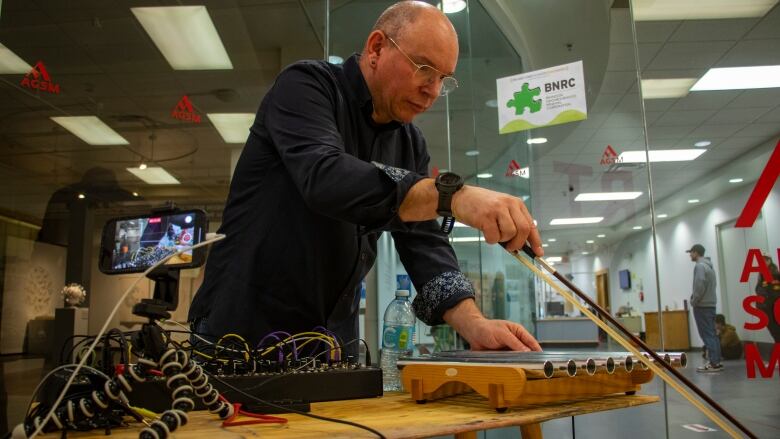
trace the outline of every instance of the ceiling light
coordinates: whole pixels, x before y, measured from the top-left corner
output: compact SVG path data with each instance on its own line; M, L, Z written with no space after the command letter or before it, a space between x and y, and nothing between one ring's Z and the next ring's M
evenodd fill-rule
M466 156L471 157L477 156L481 153L477 150L468 150L470 151L466 151L465 154Z
M597 235L597 238L604 238L607 236L604 234L601 234Z
M639 21L714 19L752 18L762 17L774 6L777 0L708 0L705 7L700 0L634 0L634 20Z
M332 64L337 64L335 65L343 64L344 60L343 58L337 55L331 55L328 57L328 61Z
M249 130L254 122L255 114L251 113L207 113L207 116L218 131L220 135L226 143L245 143L249 134Z
M441 9L445 13L450 14L459 12L465 9L467 5L465 0L443 0L443 2L438 3L437 8Z
M545 243L543 243L542 246L544 248L549 247L549 244Z
M560 256L552 256L544 258L546 262L562 262L562 257Z
M680 98L687 95L698 78L674 78L672 79L645 79L641 80L642 98L646 100L651 99Z
M691 91L756 89L780 87L780 65L769 65L767 66L733 67L723 68L711 68L691 89Z
M558 240L555 238L550 238L549 237L548 242L555 242Z
M605 218L601 217L582 217L580 218L561 218L553 219L550 223L550 225L567 225L588 224L592 224L601 222Z
M477 178L486 179L488 179L493 177L493 174L489 173L479 173L481 174L477 174Z
M703 149L676 149L672 150L649 150L650 162L663 162L686 161L692 161L708 150ZM621 153L618 159L619 163L646 163L646 151L642 150L634 150L632 151L625 151Z
M641 230L642 228L642 226L635 226L631 228L634 230Z
M139 193L137 192L132 192L132 194L134 197L138 197L139 195Z
M580 253L583 255L589 255L589 252L585 251Z
M693 204L698 203L701 201L698 199L690 199L689 198L688 203Z
M51 117L51 119L90 145L124 145L129 144L129 142L103 122L97 116L62 116L60 117Z
M24 74L29 73L33 68L0 42L0 74Z
M729 183L740 183L744 181L742 178L733 178L729 180Z
M637 198L642 195L642 192L599 192L595 193L581 193L576 196L575 201L604 201L627 200L632 200Z
M136 167L125 168L134 175L145 182L152 185L165 184L181 184L178 180L161 167L148 167L142 170Z
M549 140L546 138L542 137L539 137L535 138L531 138L526 141L528 145L529 144L542 144L547 142Z
M586 243L588 244L592 244L596 241L592 240L586 240Z
M695 143L694 144L695 147L705 147L710 146L712 142L710 141L705 140L703 141L699 141Z
M557 265L553 262L549 262L548 265L550 266L554 266Z
M495 99L490 99L492 100L487 100L485 103L486 106L490 108L497 108L498 106L498 101Z
M174 70L217 70L232 69L233 66L213 23L205 6L173 6L169 7L136 7L131 10L142 26Z
M658 213L657 218L661 219L669 217L668 216L668 214L659 214Z
M478 242L483 242L485 241L484 237L453 237L451 241L457 243Z
M141 170L143 170L147 169L147 165L145 163L141 163L138 168Z
M79 199L85 199L85 194L81 193L79 193L78 196Z

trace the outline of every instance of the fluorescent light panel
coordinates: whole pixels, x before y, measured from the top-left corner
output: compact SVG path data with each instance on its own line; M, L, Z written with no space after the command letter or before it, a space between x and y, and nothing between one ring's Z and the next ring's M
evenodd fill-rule
M493 177L493 174L489 173L481 173L476 175L478 176L477 177L481 179L488 179Z
M51 117L52 120L66 129L90 145L125 145L130 143L128 141L95 116L61 116L59 117Z
M642 93L642 99L656 99L677 98L686 97L692 87L698 78L673 78L671 79L641 79Z
M580 218L561 218L553 219L550 223L550 225L567 225L588 224L592 224L601 222L605 218L601 217L582 217Z
M161 167L148 167L144 169L141 169L137 167L128 167L127 170L140 179L149 184L155 185L172 184L180 184L180 182L163 168Z
M634 17L636 21L684 20L707 19L750 18L763 17L779 0L708 0L704 3L700 0L634 0Z
M483 242L485 241L484 237L454 237L453 239L452 237L452 242L457 243L462 243L479 242Z
M637 198L642 195L642 192L599 192L595 193L581 193L576 196L575 201L605 201L628 200L632 200Z
M724 68L712 68L697 82L692 86L691 91L728 90L758 89L767 88L775 88L780 87L780 65L768 65L766 66L734 67Z
M672 150L649 150L650 162L663 162L690 161L694 160L706 151L706 149L676 149ZM625 151L621 153L618 159L619 163L646 163L646 152L643 150L634 150L632 151Z
M560 256L552 256L544 258L547 262L562 262L562 257Z
M249 130L254 121L255 114L251 113L207 113L207 116L214 125L223 139L227 143L245 143L248 137Z
M169 7L141 7L131 8L132 12L174 70L219 70L232 69L233 66L213 23L205 6L173 6Z
M467 5L466 0L443 0L443 8L441 2L437 4L437 8L441 9L444 13L449 14L456 13L461 11L465 9Z
M1 43L0 44L0 74L25 74L31 71L32 67Z

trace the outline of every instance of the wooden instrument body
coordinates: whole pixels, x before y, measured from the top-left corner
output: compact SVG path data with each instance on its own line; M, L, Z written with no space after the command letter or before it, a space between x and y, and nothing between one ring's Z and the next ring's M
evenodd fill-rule
M402 382L405 390L411 393L414 400L420 403L458 394L474 391L488 399L490 406L500 412L511 406L519 406L572 400L609 395L619 393L632 394L639 390L642 384L649 382L654 377L651 371L638 368L630 372L623 370L616 370L613 374L599 373L593 375L579 374L573 377L560 377L529 379L526 372L523 368L509 364L486 365L482 364L423 363L405 365L402 371Z

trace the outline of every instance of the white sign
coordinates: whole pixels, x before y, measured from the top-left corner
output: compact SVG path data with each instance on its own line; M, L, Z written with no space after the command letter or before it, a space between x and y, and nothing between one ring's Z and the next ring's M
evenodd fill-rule
M497 79L497 95L499 119L499 133L504 134L587 119L586 95L582 60L568 64Z

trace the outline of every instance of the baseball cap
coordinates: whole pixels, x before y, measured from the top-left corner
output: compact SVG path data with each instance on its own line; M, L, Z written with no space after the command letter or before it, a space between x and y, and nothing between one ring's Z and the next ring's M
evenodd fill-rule
M703 246L700 244L694 244L691 248L691 249L685 251L688 253L695 251L698 254L702 256L705 254L705 250Z

